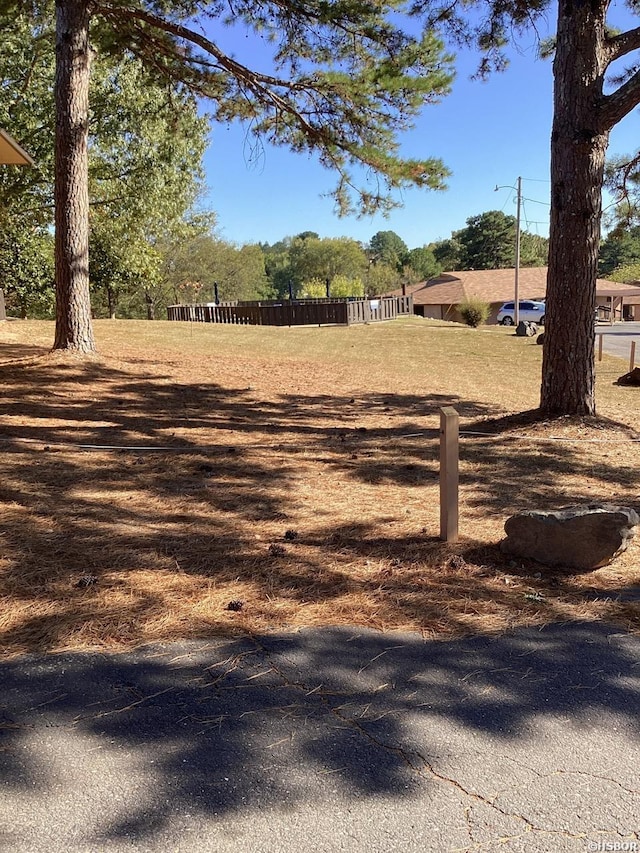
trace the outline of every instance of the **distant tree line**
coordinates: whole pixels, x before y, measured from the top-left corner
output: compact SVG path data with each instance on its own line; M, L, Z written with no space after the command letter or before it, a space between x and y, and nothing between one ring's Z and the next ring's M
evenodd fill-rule
M398 234L391 230L378 231L367 244L348 237L323 238L315 231L306 231L276 242L238 246L211 235L200 235L163 247L163 267L159 285L162 295L159 301L212 301L214 293L213 286L217 282L220 299L245 299L306 297L378 295L436 277L444 272L457 270L513 268L515 261L515 218L498 211L490 211L468 218L465 228L453 232L450 238L410 249ZM619 223L601 244L600 273L619 281L640 279L640 226L629 227ZM548 239L522 230L520 264L524 267L544 266L547 262Z
M515 261L516 219L497 210L468 218L465 228L452 233L450 238L410 249L400 236L391 230L377 232L366 245L348 238L321 239L316 232L307 231L271 244L261 244L265 259L266 274L275 295L284 296L291 290L297 296L325 295L328 287L330 295L342 295L345 290L351 295L377 295L435 277L446 271L514 267ZM521 265L526 266L539 266L546 264L548 240L522 230L521 235Z

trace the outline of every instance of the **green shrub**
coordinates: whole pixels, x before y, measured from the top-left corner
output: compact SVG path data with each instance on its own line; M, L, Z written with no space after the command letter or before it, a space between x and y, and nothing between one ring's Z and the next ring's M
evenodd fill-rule
M458 309L466 324L474 328L486 322L491 310L490 304L478 298L471 297L458 305Z

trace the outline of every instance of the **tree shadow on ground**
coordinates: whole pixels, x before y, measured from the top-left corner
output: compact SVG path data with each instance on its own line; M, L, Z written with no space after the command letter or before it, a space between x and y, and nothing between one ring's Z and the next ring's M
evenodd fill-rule
M17 359L32 358L38 356L44 356L49 352L49 348L37 345L30 345L10 343L0 341L0 369L3 369Z
M225 590L238 583L240 592L261 601L263 622L275 617L274 600L287 602L288 612L353 596L379 596L379 624L448 624L458 631L476 630L480 623L465 615L470 590L486 608L520 611L524 596L540 589L506 589L495 577L509 568L495 548L458 573L442 571L453 550L437 540L438 407L453 404L470 420L466 428L510 430L515 425L491 404L434 394L264 395L247 388L227 388L215 382L176 381L169 372L134 373L99 362L59 362L44 359L5 367L1 378L0 489L2 559L0 592L13 619L2 628L3 643L15 651L41 651L77 635L101 613L102 625L126 625L117 636L130 643L152 617L161 625L161 613L181 610L184 599L211 601L207 612L183 611L183 636L204 637L244 627L225 612ZM464 524L481 523L490 513L502 519L516 510L598 500L629 501L640 485L640 466L620 468L618 454L589 456L580 447L527 441L494 433L490 438L464 437L460 451ZM89 453L77 446L86 443L129 449ZM463 555L479 545L471 532L456 550ZM376 509L364 520L362 506L373 497ZM549 618L562 618L563 608L548 605ZM287 543L284 535L294 526L296 539ZM304 515L303 498L315 511Z
M425 428L423 419L436 414L441 406L455 405L462 417L475 417L495 413L494 406L449 395L371 394L348 395L278 394L269 399L250 388L231 388L212 382L181 382L168 373L133 373L98 362L62 363L34 360L29 363L3 365L1 381L4 391L1 412L10 425L1 431L7 436L44 442L77 441L105 444L116 437L121 444L162 440L174 447L202 447L201 430L215 430L218 442L229 431L240 437L247 434L327 441L365 436L380 441ZM376 420L375 427L362 424Z
M543 420L538 409L512 415L481 419L462 426L461 456L468 465L461 475L461 488L468 488L468 505L489 511L511 509L515 512L537 508L556 508L570 504L606 502L636 504L640 479L640 468L632 461L638 457L638 432L627 425L609 418L565 418ZM580 426L571 433L563 433L563 427ZM541 424L549 429L536 432L533 428Z
M638 741L640 642L607 626L577 623L446 642L425 642L417 635L337 628L216 642L154 646L124 655L69 654L1 663L0 733L3 755L0 771L7 810L29 797L31 826L22 835L66 802L79 766L83 767L81 796L74 807L75 842L91 847L120 840L135 844L147 843L168 827L188 832L203 819L221 831L236 817L250 823L311 804L319 814L339 797L345 808L377 795L401 802L427 791L429 804L435 802L444 785L456 796L461 811L477 806L487 763L495 768L501 789L533 780L539 786L561 773L580 774L595 787L617 772L616 797L633 788L635 768L622 762L620 752ZM620 739L598 751L596 768L577 746L607 730ZM553 725L553 740L533 739ZM102 803L105 787L119 794ZM78 764L77 752L85 750L87 765ZM534 784L529 797L541 796ZM533 830L520 818L523 832Z

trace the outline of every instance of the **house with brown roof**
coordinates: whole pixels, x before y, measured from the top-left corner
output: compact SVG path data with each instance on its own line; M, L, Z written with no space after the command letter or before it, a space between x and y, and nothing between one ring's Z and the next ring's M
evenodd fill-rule
M515 269L451 271L424 282L406 287L404 292L413 296L414 313L429 318L463 322L457 306L472 297L486 302L492 307L488 322L496 324L498 312L503 303L514 300ZM602 319L629 319L640 318L640 284L620 284L598 278L596 286L597 302ZM547 267L532 267L519 269L519 299L539 301L546 297ZM399 289L388 295L401 295L403 291Z

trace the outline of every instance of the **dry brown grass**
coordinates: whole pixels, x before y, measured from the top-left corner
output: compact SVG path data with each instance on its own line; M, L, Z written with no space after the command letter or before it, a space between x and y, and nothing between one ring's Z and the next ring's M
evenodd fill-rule
M475 330L416 320L350 328L287 329L106 321L96 323L101 357L86 361L46 354L53 335L51 323L13 322L0 325L0 466L0 634L4 654L73 648L122 648L150 641L335 624L414 629L437 637L560 620L609 619L637 629L640 604L629 590L640 583L637 543L610 567L589 574L540 579L535 564L510 563L497 548L506 516L520 509L602 500L640 504L640 444L628 441L636 435L638 390L613 385L626 366L611 357L598 366L600 420L536 424L508 416L537 405L541 348L502 329ZM438 541L437 427L439 406L451 404L460 411L463 430L493 432L491 436L462 438L461 540L454 548ZM77 445L128 447L124 450L83 449Z

